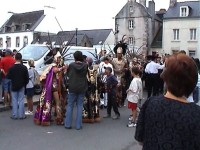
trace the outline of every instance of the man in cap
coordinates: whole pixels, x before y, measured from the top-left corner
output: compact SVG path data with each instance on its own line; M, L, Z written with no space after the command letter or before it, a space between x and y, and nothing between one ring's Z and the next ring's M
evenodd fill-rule
M112 73L112 68L110 67L106 67L105 72L106 77L107 75L106 80L105 87L107 94L108 101L107 108L107 115L103 117L106 118L110 118L111 116L111 110L113 106L113 109L115 113L115 114L112 118L115 120L120 118L120 114L118 110L116 99L117 86L118 82L116 77L110 73Z
M12 51L10 49L6 49L5 52L5 57L1 58L0 67L2 74L2 83L4 94L4 102L5 106L10 106L11 102L11 96L10 92L11 88L11 83L10 79L7 79L6 76L8 72L9 69L15 64L15 60L12 56Z
M119 107L123 106L124 104L124 103L126 96L123 95L126 95L125 82L124 75L125 77L125 71L127 71L128 65L127 61L123 57L123 51L122 47L118 47L117 52L117 58L113 58L112 62L111 62L113 66L114 73L117 78L118 82L117 93L117 102Z

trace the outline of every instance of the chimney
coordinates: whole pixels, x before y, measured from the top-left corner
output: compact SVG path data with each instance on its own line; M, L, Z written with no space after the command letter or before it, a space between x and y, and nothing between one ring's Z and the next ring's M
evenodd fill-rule
M153 18L155 14L155 4L154 0L150 1L149 2L148 9L150 14L151 14Z
M170 0L170 4L169 7L174 7L176 5L177 1L178 0Z
M146 0L139 0L139 3L146 7Z

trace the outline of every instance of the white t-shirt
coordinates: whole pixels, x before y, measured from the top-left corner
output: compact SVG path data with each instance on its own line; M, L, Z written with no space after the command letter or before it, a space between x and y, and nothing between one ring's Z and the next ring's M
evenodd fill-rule
M145 69L145 73L147 73L151 74L149 73L153 74L157 74L158 73L158 69L162 69L166 66L164 64L162 65L159 64L154 62L155 61L150 61L152 62L148 63Z
M110 73L114 75L113 67L112 64L108 63L107 65L105 62L101 62L99 65L98 72L98 74L104 74L105 72L105 67L111 67L112 69L112 73Z
M136 78L136 77L132 79L134 80L132 80L128 90L130 91L127 93L127 99L128 101L133 103L137 103L139 99L142 99L142 91L143 93L142 87L142 83L141 78Z

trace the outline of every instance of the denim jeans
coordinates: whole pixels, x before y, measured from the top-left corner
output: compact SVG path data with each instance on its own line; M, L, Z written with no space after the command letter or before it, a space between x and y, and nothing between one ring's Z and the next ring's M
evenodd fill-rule
M24 87L19 90L17 91L11 91L12 99L12 117L16 118L20 117L18 118L23 118L25 116L24 111L24 93L25 89ZM19 108L18 106L19 104Z
M10 92L11 90L11 80L6 78L2 80L2 85L4 93L5 92Z
M72 123L72 118L73 120L72 114L73 116L73 110L74 104L76 101L77 108L76 121L75 125L76 129L80 129L82 126L82 116L83 104L85 93L73 93L69 92L68 97L68 103L66 107L67 112L66 110L65 128L66 127L71 127Z

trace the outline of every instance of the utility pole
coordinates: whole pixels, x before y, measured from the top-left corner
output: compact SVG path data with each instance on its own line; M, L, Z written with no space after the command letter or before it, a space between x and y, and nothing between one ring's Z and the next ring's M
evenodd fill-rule
M77 36L78 28L76 28L76 32L75 30L76 34L75 33L76 38L75 36L76 39L76 47L77 45Z

